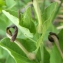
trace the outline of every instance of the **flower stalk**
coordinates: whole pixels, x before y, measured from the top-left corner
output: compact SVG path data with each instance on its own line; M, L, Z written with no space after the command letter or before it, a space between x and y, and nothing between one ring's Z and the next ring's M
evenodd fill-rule
M42 21L41 12L38 4L38 0L33 0L33 5L37 15L38 21L37 31L38 33L42 33Z
M56 36L52 35L51 37L53 38L56 45L59 51L62 58L63 60L63 54L59 44L58 38Z
M35 58L36 58L34 53L30 52L28 52L24 46L16 39L18 31L18 28L14 25L10 25L12 26L7 27L6 31L7 37L11 39L12 42L16 42L14 43L17 44L19 48L23 51L30 60L35 60ZM10 30L10 28L14 28L14 33L12 34Z
M54 33L50 32L50 34L48 38L49 38L49 41L54 42L55 42L56 45L59 51L62 58L63 60L63 53L60 47L59 40L57 39L59 39L57 35Z

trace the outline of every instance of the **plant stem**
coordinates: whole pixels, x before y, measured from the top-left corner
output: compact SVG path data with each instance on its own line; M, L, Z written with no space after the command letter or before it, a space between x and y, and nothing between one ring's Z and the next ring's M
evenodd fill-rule
M27 51L21 43L17 40L15 40L15 42L20 48L26 55L30 60L34 60L35 58L35 54Z
M62 58L63 60L63 54L59 44L58 38L54 35L51 35L52 39L53 38L56 45L59 51Z
M37 0L33 0L33 5L37 15L38 21L37 31L38 33L42 33L42 20L41 13Z
M44 58L44 45L42 43L40 47L41 57L41 63L44 63L44 60L43 62Z
M18 40L13 41L18 45L21 50L27 55L29 53L24 47Z

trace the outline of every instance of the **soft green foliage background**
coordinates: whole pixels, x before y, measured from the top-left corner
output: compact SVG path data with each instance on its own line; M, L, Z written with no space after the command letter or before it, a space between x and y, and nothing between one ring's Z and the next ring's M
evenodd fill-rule
M33 7L32 4L33 4L31 0L0 0L0 36L2 39L0 41L0 63L62 63L62 59L60 54L55 44L54 43L52 49L46 47L45 45L45 41L49 39L48 38L49 32L54 32L58 35L59 39L59 41L62 51L63 49L63 42L62 44L63 38L63 30L57 30L55 26L54 28L53 22L57 15L58 15L58 14L61 6L62 5L57 2L50 3L50 1L48 0L42 0L44 1L40 0L39 1L37 0L32 1L34 2L34 3ZM15 24L18 28L18 33L17 40L21 42L19 43L23 43L21 44L28 50L26 51L32 52L36 54L36 59L34 60L29 60L25 54L15 43L10 41L10 40L6 35L6 27L12 24ZM40 29L39 31L38 33L38 29ZM20 12L20 13L18 12L19 10Z

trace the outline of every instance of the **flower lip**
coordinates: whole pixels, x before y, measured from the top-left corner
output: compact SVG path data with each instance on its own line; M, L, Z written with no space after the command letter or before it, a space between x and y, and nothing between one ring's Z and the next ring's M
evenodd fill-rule
M51 36L53 35L57 37L58 40L60 38L57 36L58 35L52 32L50 32L48 38L48 39L50 42L54 42L54 40Z
M6 33L11 36L11 41L14 42L16 38L18 33L18 29L16 25L11 25L10 27L9 25L6 29ZM10 28L13 28L14 29L14 33L12 35L12 31L11 33Z

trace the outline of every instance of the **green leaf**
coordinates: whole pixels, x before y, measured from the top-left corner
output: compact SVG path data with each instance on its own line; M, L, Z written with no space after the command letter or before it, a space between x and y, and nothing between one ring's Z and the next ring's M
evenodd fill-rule
M6 60L7 59L9 55L7 51L0 47L0 59L2 59L2 58Z
M34 25L32 17L32 10L30 6L29 8L26 8L28 9L24 12L22 20L19 22L20 25L29 29L31 31L29 32L35 33L36 31L35 25Z
M2 63L6 63L4 62L9 63L15 63L14 59L11 57L7 51L0 47L0 62Z
M6 63L15 63L14 59L9 55L9 56L6 61Z
M6 32L6 28L10 23L7 18L7 17L2 14L0 14L0 35L5 36L6 35L5 30ZM4 19L3 20L3 18L4 18ZM2 27L2 25L3 25L3 26Z
M46 10L44 11L44 14L43 14L43 21L44 21L43 27L44 27L43 29L47 29L45 31L48 30L49 27L52 22L54 20L54 17L56 17L57 14L57 11L59 7L57 2L52 3L49 7L46 8ZM54 8L54 9L53 9ZM44 31L44 30L43 30Z
M60 54L56 46L57 45L54 45L52 50L50 54L50 63L62 63L62 59Z
M4 0L0 0L0 6L4 6L5 5L5 1Z
M31 63L31 61L26 56L23 51L14 42L10 42L10 39L7 38L4 38L3 40L1 40L1 42L0 42L0 47L2 47L4 49L7 50L8 52L13 58L15 60L16 63ZM22 44L25 43L24 45L26 48L30 52L30 51L33 51L36 48L33 46L33 44L31 44L32 43L25 40L24 42L22 42L23 40L20 39L20 41ZM26 46L25 44L27 44ZM34 61L33 62L34 63ZM26 42L26 43L25 42Z
M18 0L16 0L16 5L18 9L22 8L25 4L24 1Z
M13 16L18 17L18 11L16 11L12 9L11 10L9 9L5 11L7 11L8 12L13 15Z
M45 33L48 29L50 25L56 16L57 15L59 6L57 2L55 2L53 3L45 9L43 16L43 30L44 28L43 33L45 30ZM54 8L54 9L53 10L53 8Z
M13 0L5 0L6 2L6 4L9 8L14 6L15 4L16 6L16 2Z
M58 3L56 2L53 3L46 8L43 14L43 20L45 21L49 19L53 19L54 16L56 11L57 11L58 7ZM54 8L54 9L53 10L53 8Z
M5 59L3 57L1 60L0 58L0 63L5 63Z
M27 4L27 3L31 1L32 0L23 0L23 2Z
M0 14L2 11L4 5L5 7L5 1L4 0L0 0Z
M43 59L44 63L50 63L50 55L44 46L44 61Z
M50 63L50 55L44 46L43 45L40 47L41 57L41 63Z
M19 40L28 51L31 52L35 50L36 48L35 43L28 39L24 39L24 40L19 38Z
M61 50L63 50L63 28L58 35L59 39L59 43L60 43Z
M4 15L6 15L7 18L13 23L17 26L24 35L24 36L28 37L33 38L33 34L26 28L23 27L19 25L19 19L16 17L12 15L8 12L7 12L4 10L2 11Z

